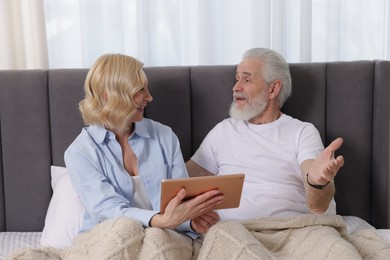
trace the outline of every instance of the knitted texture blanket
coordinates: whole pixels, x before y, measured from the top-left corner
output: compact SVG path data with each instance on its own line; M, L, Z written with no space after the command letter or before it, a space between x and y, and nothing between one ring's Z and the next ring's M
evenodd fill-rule
M139 222L128 218L119 218L106 221L98 225L88 232L77 236L74 241L71 247L61 250L48 247L31 249L31 248L20 249L10 255L5 259L22 260L34 260L38 259L43 260L63 259L72 260L88 259L95 260L100 260L149 259L192 259L193 249L193 243L192 238L169 229L151 228L144 229Z
M262 218L240 223L231 221L221 222L213 226L205 236L203 241L199 239L195 240L169 229L149 228L144 229L138 222L127 218L122 218L106 221L100 224L87 233L80 235L76 238L72 247L61 250L50 248L20 249L5 259L94 259L167 259L172 260L201 259L294 259L390 259L390 245L376 234L375 229L364 229L355 233L349 234L341 216L329 215L304 215L290 218Z
M288 218L276 218L272 217L253 220L241 223L235 222L221 222L211 228L205 238L198 259L311 259L382 259L390 259L390 245L384 240L377 235L374 229L366 229L356 233L348 234L345 224L341 216L333 215L315 215L309 214L301 216Z

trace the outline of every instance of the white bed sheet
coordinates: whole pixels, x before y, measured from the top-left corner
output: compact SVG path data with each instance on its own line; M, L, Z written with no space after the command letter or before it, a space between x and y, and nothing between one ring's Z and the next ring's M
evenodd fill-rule
M3 259L9 254L15 250L26 247L40 247L40 242L41 232L0 232L0 259ZM350 233L361 230L366 229L374 229L374 227L361 218L353 216L342 216L347 225L347 229ZM384 239L390 243L390 229L377 229L378 234Z
M40 242L41 232L0 232L0 259L4 258L12 252L17 249L27 247L38 247L40 246Z
M390 229L377 229L378 234L385 240L389 242L390 245Z

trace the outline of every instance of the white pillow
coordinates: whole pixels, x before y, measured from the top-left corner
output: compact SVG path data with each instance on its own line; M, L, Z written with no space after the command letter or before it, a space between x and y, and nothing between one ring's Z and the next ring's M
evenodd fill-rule
M42 246L49 246L57 248L63 248L71 246L74 238L77 234L83 222L84 208L77 195L72 185L66 167L51 166L51 182L53 193L48 209L45 220L45 225L42 234L40 242Z

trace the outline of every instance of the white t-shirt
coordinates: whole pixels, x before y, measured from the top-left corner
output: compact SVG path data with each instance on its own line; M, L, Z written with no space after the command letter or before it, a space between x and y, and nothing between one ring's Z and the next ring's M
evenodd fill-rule
M245 179L239 208L217 210L222 220L241 220L271 216L282 217L310 213L306 203L304 187L300 165L304 161L308 159L315 159L324 148L318 131L312 124L300 121L287 115L283 114L278 120L267 124L255 125L248 122L230 118L222 121L211 130L191 159L198 164L212 173L222 175L238 173L245 173ZM335 202L332 200L327 213L335 213Z
M147 209L152 210L152 205L151 203L145 187L141 178L141 176L137 175L139 176L131 176L132 181L133 185L133 206L136 207L143 209Z

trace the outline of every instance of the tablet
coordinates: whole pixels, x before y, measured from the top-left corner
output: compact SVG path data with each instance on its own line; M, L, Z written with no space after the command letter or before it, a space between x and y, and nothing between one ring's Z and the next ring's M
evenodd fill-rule
M168 203L178 192L181 188L185 188L187 193L185 200L190 199L198 195L211 190L216 189L220 190L224 195L224 200L214 209L234 208L238 207L240 203L241 195L245 174L241 173L236 174L220 175L185 178L169 179L162 180L161 187L161 197L160 212L163 214Z

